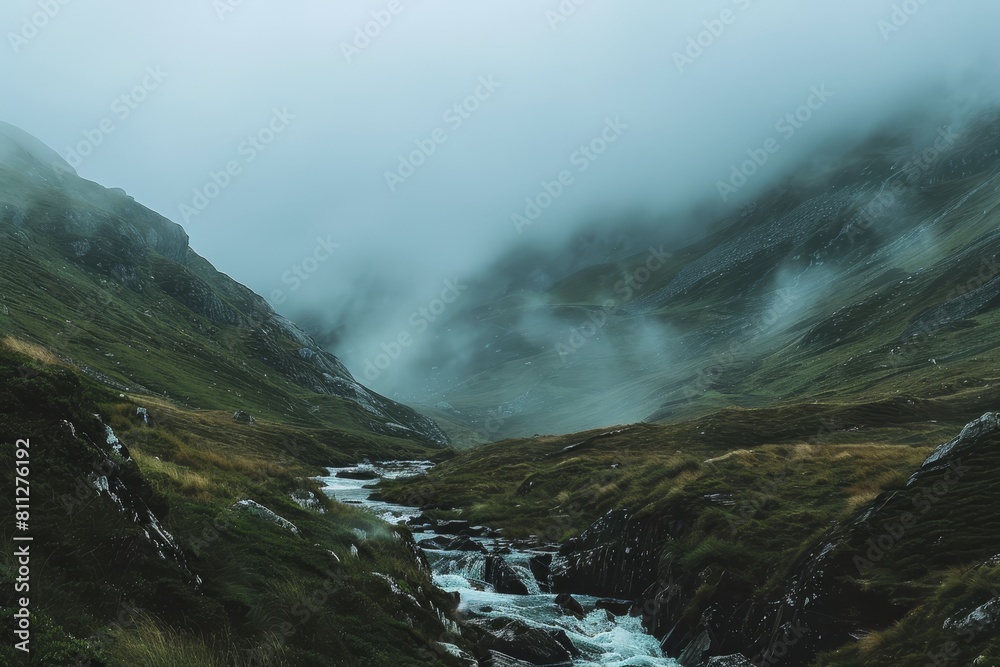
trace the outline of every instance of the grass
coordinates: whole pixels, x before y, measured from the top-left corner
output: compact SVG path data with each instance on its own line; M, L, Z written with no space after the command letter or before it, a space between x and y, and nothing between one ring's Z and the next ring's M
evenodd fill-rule
M32 643L36 656L49 656L47 664L70 664L81 658L112 664L241 666L257 656L261 665L428 665L424 650L442 633L439 614L449 614L455 602L432 586L429 575L414 558L406 529L390 529L368 513L329 501L309 477L319 471L286 448L289 442L320 448L330 432L263 420L253 426L235 423L227 413L190 410L145 396L121 396L77 372L72 366L43 364L38 354L26 355L0 345L0 442L9 443L28 434L36 445L32 459L32 533L41 556L33 563L31 604L40 621ZM203 580L196 589L172 557L160 558L138 525L105 496L96 496L89 479L102 460L113 455L104 444L104 423L111 423L135 462L120 460L122 482L155 512L182 549L187 568ZM230 506L244 497L257 501L298 526L300 536ZM324 513L301 508L290 496L301 489L320 497ZM376 572L386 575L420 599L420 607L394 595ZM0 448L0 465L12 467L12 447ZM140 405L153 417L149 427L135 413ZM0 561L5 578L13 569L8 553ZM382 641L387 631L406 639L389 644ZM9 647L0 651L0 660L15 664ZM4 540L12 538L9 521L0 528ZM0 605L12 609L9 586ZM60 418L75 425L76 438Z
M109 632L113 642L110 658L119 664L140 665L151 667L228 667L232 662L225 656L213 651L202 638L179 633L160 627L153 619L144 618L128 629L118 626ZM260 662L261 666L285 667L288 663L281 659L270 658Z

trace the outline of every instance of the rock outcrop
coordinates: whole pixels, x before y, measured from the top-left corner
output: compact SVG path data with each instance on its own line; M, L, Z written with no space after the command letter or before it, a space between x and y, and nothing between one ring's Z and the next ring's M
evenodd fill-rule
M565 543L550 564L553 591L580 593L601 597L638 598L651 585L656 582L662 542L669 533L670 528L668 520L634 519L626 510L609 511L578 537Z
M1000 463L1000 413L988 413L968 424L956 438L938 447L910 477L903 488L884 493L852 517L834 526L792 565L781 594L768 599L754 599L726 573L666 571L660 575L670 583L658 582L645 593L644 620L670 655L678 656L684 667L729 664L718 660L738 653L756 664L780 658L783 664L808 664L815 655L853 642L859 636L888 627L911 609L905 601L894 595L892 584L872 585L875 580L914 582L943 568L975 565L1000 552L1000 534L995 527L995 508L1000 501L1000 480L995 476ZM947 621L956 628L990 617L999 606L995 600ZM698 588L701 617L694 623L680 614L691 602Z

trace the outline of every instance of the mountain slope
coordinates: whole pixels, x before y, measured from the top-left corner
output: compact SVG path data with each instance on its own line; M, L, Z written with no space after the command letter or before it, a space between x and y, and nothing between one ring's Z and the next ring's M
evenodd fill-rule
M406 528L392 530L370 514L328 500L313 477L324 467L363 460L441 456L446 439L433 421L358 384L340 362L253 293L219 272L190 249L184 230L118 192L78 178L36 140L0 126L0 462L11 472L30 453L30 517L27 530L17 534L12 512L0 527L3 542L12 546L14 535L31 535L30 589L13 592L19 564L11 548L0 559L4 585L0 608L8 628L24 594L31 604L31 665L128 665L216 667L235 665L374 665L461 664L438 647L437 640L463 644L453 620L455 601L433 586L427 565ZM25 656L7 643L0 647L2 664L19 664ZM386 645L386 631L398 639Z
M431 519L453 518L502 527L507 535L560 545L547 568L554 589L629 599L667 651L687 667L704 667L713 656L740 664L922 667L928 664L996 664L1000 652L997 484L997 407L1000 403L1000 118L988 114L934 149L945 134L885 135L823 169L807 168L694 246L677 253L637 299L608 311L607 337L650 320L670 326L682 351L671 364L638 364L633 386L609 388L611 399L628 392L653 411L648 422L569 435L511 439L479 447L440 464L426 478L385 483L384 497L422 506ZM594 266L548 290L568 304L571 297L593 311L612 270ZM594 340L579 348L572 364L615 359ZM566 416L578 405L546 405Z
M544 280L519 280L495 291L470 289L464 300L478 299L475 307L454 311L444 326L457 332L425 354L430 381L399 396L428 405L438 404L448 418L465 422L490 439L571 431L617 423L681 419L730 405L761 406L808 397L890 395L904 376L931 395L938 384L977 381L978 368L1000 343L991 325L1000 286L1000 238L997 234L1000 125L995 114L985 114L957 127L903 126L880 133L845 153L818 158L685 247L667 244L655 232L633 233L627 244L617 235L596 246L573 245L580 253L571 270L561 270L558 261L541 266L537 257L504 260L511 274L526 276L549 272Z
M374 394L357 383L345 367L293 324L275 313L261 297L220 273L190 249L186 233L179 226L145 208L120 191L110 190L36 161L28 151L14 145L0 167L0 332L27 336L82 365L119 389L167 395L192 407L247 411L315 426L335 424L431 444L445 444L445 438L434 423L406 407Z

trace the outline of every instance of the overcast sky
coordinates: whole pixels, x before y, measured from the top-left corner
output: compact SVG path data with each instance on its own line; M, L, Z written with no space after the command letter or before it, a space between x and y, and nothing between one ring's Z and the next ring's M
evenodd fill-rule
M331 312L365 286L377 285L395 301L366 316L391 339L411 311L441 291L442 282L470 274L518 242L550 242L597 214L639 209L669 213L702 201L721 202L718 182L772 138L780 148L728 202L738 206L832 137L856 138L903 111L960 91L961 101L992 96L996 85L998 2L986 0L846 0L824 3L783 0L502 0L353 0L349 2L237 0L178 0L167 3L101 0L6 0L0 9L6 42L0 49L5 87L2 119L23 128L77 163L80 175L105 185L123 187L139 201L185 226L196 250L224 271L271 299L281 289L280 312L320 303ZM531 213L525 200L543 193L543 180L558 195L542 215L519 231L511 216ZM288 272L296 265L314 270L300 288ZM786 114L798 112L805 122L777 124Z

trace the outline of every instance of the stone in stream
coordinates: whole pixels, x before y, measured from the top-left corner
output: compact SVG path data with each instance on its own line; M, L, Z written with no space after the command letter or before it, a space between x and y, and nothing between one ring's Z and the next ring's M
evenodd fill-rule
M752 662L740 654L735 654L726 656L718 656L710 658L706 664L706 667L754 667Z
M517 571L509 564L499 556L491 555L486 558L484 576L485 581L493 587L495 592L503 594L525 595L529 594L528 588L519 576Z
M632 602L609 599L600 599L595 602L595 608L606 610L617 616L622 616L629 615L633 606Z
M571 665L572 660L579 652L563 630L547 630L533 627L519 620L511 619L483 619L472 622L487 632L478 644L482 657L492 657L493 652L534 665Z
M480 663L494 667L533 667L535 666L531 663L516 659L498 652L490 651L486 662Z
M551 567L553 590L604 597L638 599L650 585L656 583L662 544L671 529L669 520L637 519L624 510L612 510L596 521L579 536L569 540L561 546L559 556L554 559Z
M473 537L482 537L486 532L486 528L479 526L471 526L469 522L464 520L450 520L440 522L435 526L438 533L452 535L461 535Z
M439 535L439 536L423 541L419 544L422 548L430 550L453 551L477 551L483 553L487 551L482 545L467 537L463 536L451 536Z
M375 472L371 470L343 470L336 473L335 477L341 479L364 480L375 480L379 478Z
M533 576L538 581L541 592L551 592L551 574L550 567L553 555L550 553L545 554L533 554L529 560L529 568Z
M583 607L577 600L567 593L560 593L555 599L555 603L563 613L574 616L578 619L582 619L586 615Z
M428 525L432 526L436 525L436 521L427 516L424 512L418 515L410 518L405 522L409 525Z

